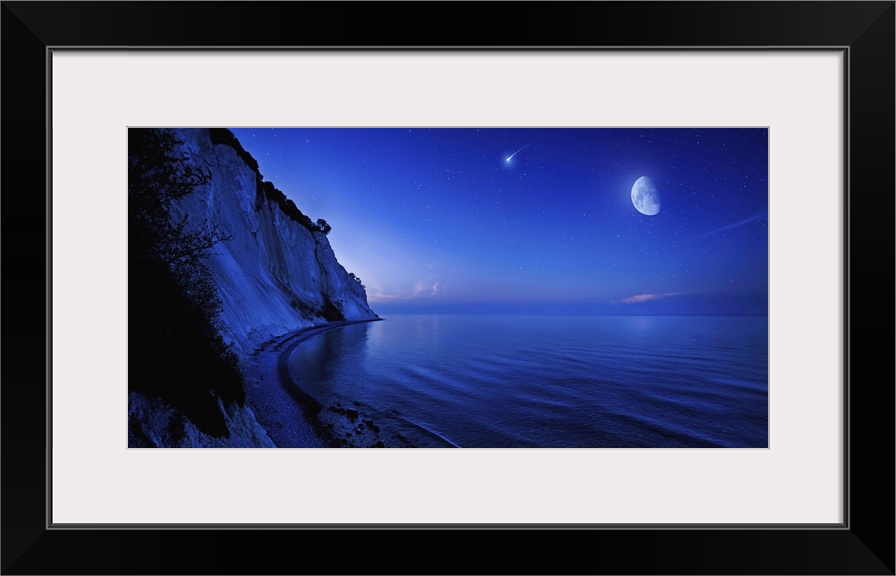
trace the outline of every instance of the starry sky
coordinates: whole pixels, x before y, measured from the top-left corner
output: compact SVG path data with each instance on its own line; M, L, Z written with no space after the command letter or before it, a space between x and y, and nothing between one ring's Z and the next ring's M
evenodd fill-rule
M332 227L329 238L339 262L364 282L372 309L378 313L721 314L768 314L768 131L764 128L655 129L583 128L339 128L278 129L231 128L246 150L257 159L261 173L313 220L324 218ZM632 202L632 187L641 176L651 179L662 204L656 215L641 214Z

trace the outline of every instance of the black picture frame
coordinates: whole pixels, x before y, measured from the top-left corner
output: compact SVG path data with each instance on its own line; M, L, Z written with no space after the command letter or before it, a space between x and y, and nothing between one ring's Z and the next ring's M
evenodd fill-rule
M506 573L683 574L894 574L894 369L892 356L877 349L893 350L894 239L894 2L444 2L34 2L2 2L2 173L3 277L2 458L2 573L11 574ZM846 445L845 524L834 527L669 527L593 529L431 527L340 530L224 529L60 529L49 526L47 506L48 467L47 358L48 231L48 53L53 46L93 49L140 47L251 48L294 47L383 48L547 47L758 50L773 48L845 51L845 198L844 358Z

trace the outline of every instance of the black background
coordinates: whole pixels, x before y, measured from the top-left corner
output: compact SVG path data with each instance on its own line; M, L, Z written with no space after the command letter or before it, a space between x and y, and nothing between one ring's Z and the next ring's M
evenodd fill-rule
M451 2L346 3L238 2L2 2L2 17L2 249L2 486L2 573L7 574L253 574L354 573L833 574L894 574L894 566L894 134L894 2ZM847 303L848 467L848 521L844 527L731 528L481 529L438 527L410 529L48 529L46 509L46 445L47 161L47 47L158 47L490 47L739 47L848 48L848 200L846 204Z

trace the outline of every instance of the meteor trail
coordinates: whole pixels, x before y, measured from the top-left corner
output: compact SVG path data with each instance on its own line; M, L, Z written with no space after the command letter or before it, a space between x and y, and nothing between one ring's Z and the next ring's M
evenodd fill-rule
M760 218L766 215L764 211L748 218L728 225L723 226L693 239L691 240L694 241L701 240L713 235L733 229L743 226Z
M513 157L524 149L529 146L537 140L533 140L533 141L525 145L521 148L514 152L509 156L505 159L505 162L510 162Z

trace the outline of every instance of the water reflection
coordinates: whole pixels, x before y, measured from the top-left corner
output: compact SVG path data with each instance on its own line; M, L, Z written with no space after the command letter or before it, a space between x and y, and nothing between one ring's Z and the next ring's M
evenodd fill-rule
M415 348L422 346L428 349L437 351L441 345L442 332L441 327L442 318L437 315L402 315L393 321L387 318L380 322L374 322L369 325L369 344L372 351L378 354L388 354L392 351L399 349L408 348L409 341L413 343Z
M710 446L767 447L767 318L744 317L547 317L406 315L378 322L345 326L317 336L295 347L287 364L299 387L322 404L321 420L342 444L367 447L382 442L385 446L566 447L695 447Z
M363 323L341 327L313 337L297 346L291 353L288 359L289 373L302 389L322 403L331 396L333 387L326 383L338 383L340 387L357 388L359 384L352 385L351 379L337 369L340 362L345 361L362 368L369 350L369 332L375 323ZM364 371L355 374L359 380L363 381Z

